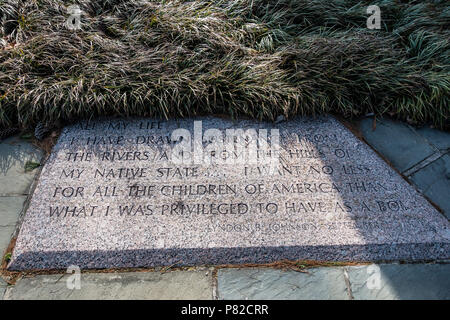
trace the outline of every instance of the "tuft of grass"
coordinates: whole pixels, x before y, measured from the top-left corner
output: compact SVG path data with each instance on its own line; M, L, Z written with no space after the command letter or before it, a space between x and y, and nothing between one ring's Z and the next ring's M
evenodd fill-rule
M27 141L31 141L33 138L34 137L32 133L25 133L21 135L20 138Z
M74 1L52 0L0 0L1 37L16 45L0 51L0 127L16 126L30 128L40 121L48 123L107 115L131 116L135 115L163 118L192 116L209 113L249 116L258 119L274 120L280 115L287 117L310 114L335 113L350 117L370 113L378 115L389 114L418 123L429 122L440 128L448 128L450 88L450 11L447 0L408 1L385 0L380 2L382 30L368 30L366 7L374 1L280 0L220 0L216 1L194 0L190 1L86 0ZM69 31L63 25L68 18L67 5L78 3L83 11L81 30Z
M24 166L25 172L29 172L39 167L40 165L40 163L35 162L31 161L27 161Z
M9 262L11 260L12 254L10 253L6 253L4 256L4 260L5 262Z

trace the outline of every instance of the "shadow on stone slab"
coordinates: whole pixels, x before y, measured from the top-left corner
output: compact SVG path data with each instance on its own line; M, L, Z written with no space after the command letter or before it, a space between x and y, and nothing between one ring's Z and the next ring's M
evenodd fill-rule
M81 251L27 252L19 254L13 252L12 260L8 267L9 270L65 269L71 265L78 265L81 269L104 268L118 268L147 267L173 265L181 266L196 265L211 265L257 263L267 263L282 260L350 261L370 261L417 260L446 259L450 258L450 243L399 244L345 245L313 246L248 247L244 248L213 248L203 249L193 248L159 249L122 250L112 251Z

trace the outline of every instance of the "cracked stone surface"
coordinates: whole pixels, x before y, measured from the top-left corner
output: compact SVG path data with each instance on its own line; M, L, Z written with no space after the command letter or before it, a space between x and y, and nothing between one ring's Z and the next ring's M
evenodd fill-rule
M308 269L306 273L273 269L260 268L256 269L221 269L218 273L218 293L219 299L225 299L229 300L236 299L277 299L275 300L296 299L308 300L317 299L337 299L335 300L349 299L343 268L320 268Z
M7 139L0 143L0 195L21 195L28 194L30 185L33 180L36 173L37 169L25 172L25 164L29 161L40 163L43 156L43 151L29 143L16 136Z
M382 264L378 265L348 267L348 272L352 293L354 299L398 300L419 299L441 299L446 300L450 299L450 264Z
M74 284L73 280L75 275L41 275L30 278L23 278L18 281L15 286L8 288L4 297L5 300L26 300L31 299L48 300L71 299L78 300L93 299L97 300L114 299L126 300L131 299L201 299L212 299L212 272L208 269L198 271L174 271L165 273L153 272L111 273L89 274L81 274L80 283L81 289L68 289L67 282Z

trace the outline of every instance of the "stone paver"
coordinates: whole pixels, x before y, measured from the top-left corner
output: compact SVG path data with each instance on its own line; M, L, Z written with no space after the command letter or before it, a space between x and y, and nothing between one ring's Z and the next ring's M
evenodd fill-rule
M11 236L15 229L17 221L22 210L23 205L26 199L26 196L15 196L13 197L0 197L0 255L3 255L6 249L10 242Z
M377 119L375 131L372 129L373 123L373 118L365 118L360 123L360 129L366 141L379 152L385 156L399 171L403 172L438 151L430 145L426 139L418 134L406 124L385 119Z
M10 242L11 238L12 235L15 229L15 227L0 227L0 259L2 262L3 256Z
M448 218L450 218L450 155L447 154L428 165L412 175L410 178L414 184L418 187L419 190L442 209Z
M0 143L0 195L19 195L28 194L30 185L36 173L36 169L25 173L25 164L29 161L40 163L44 152L28 142L22 140L17 136L6 139Z
M381 264L378 269L375 265L365 266L347 267L352 293L354 299L374 299L385 300L400 299L404 300L413 299L450 299L450 264ZM377 273L380 275L377 281Z
M117 299L153 299L212 299L212 270L203 270L199 271L176 271L164 273L154 272L114 273L90 274L81 274L81 289L67 289L67 279L75 275L43 275L32 278L22 278L15 285L8 288L4 296L4 300L24 300L33 299L48 300L71 299L77 300L92 299L98 300Z
M19 217L19 215L23 207L24 203L26 199L26 196L8 196L6 197L0 197L0 227L11 226L15 226Z
M6 282L3 281L1 277L0 279L0 299L1 301L3 297L6 290L6 286L7 286Z
M428 140L429 144L430 143L442 152L446 153L444 152L450 151L450 133L435 129L434 129L427 127L423 127L416 130L417 133Z
M313 299L349 299L343 268L316 268L307 270L308 273L261 268L262 269L221 269L218 273L218 295L219 299L275 299L277 300L296 299L308 300Z

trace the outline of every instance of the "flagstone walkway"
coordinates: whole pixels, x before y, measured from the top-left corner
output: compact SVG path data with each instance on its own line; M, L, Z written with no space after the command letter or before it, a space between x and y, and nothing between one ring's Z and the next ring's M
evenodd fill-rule
M433 261L424 263L405 264L397 263L350 266L316 267L298 271L268 268L228 268L200 267L187 270L109 273L81 273L80 277L70 274L35 275L20 278L13 286L7 283L10 279L0 279L0 299L210 299L450 299L450 261ZM450 134L430 128L414 128L404 123L377 119L375 125L372 118L364 118L358 125L364 139L445 215L450 219ZM21 216L24 212L33 183L40 169L35 166L43 161L43 152L30 143L16 136L0 142L0 252L3 259L8 256L11 239L15 236Z

